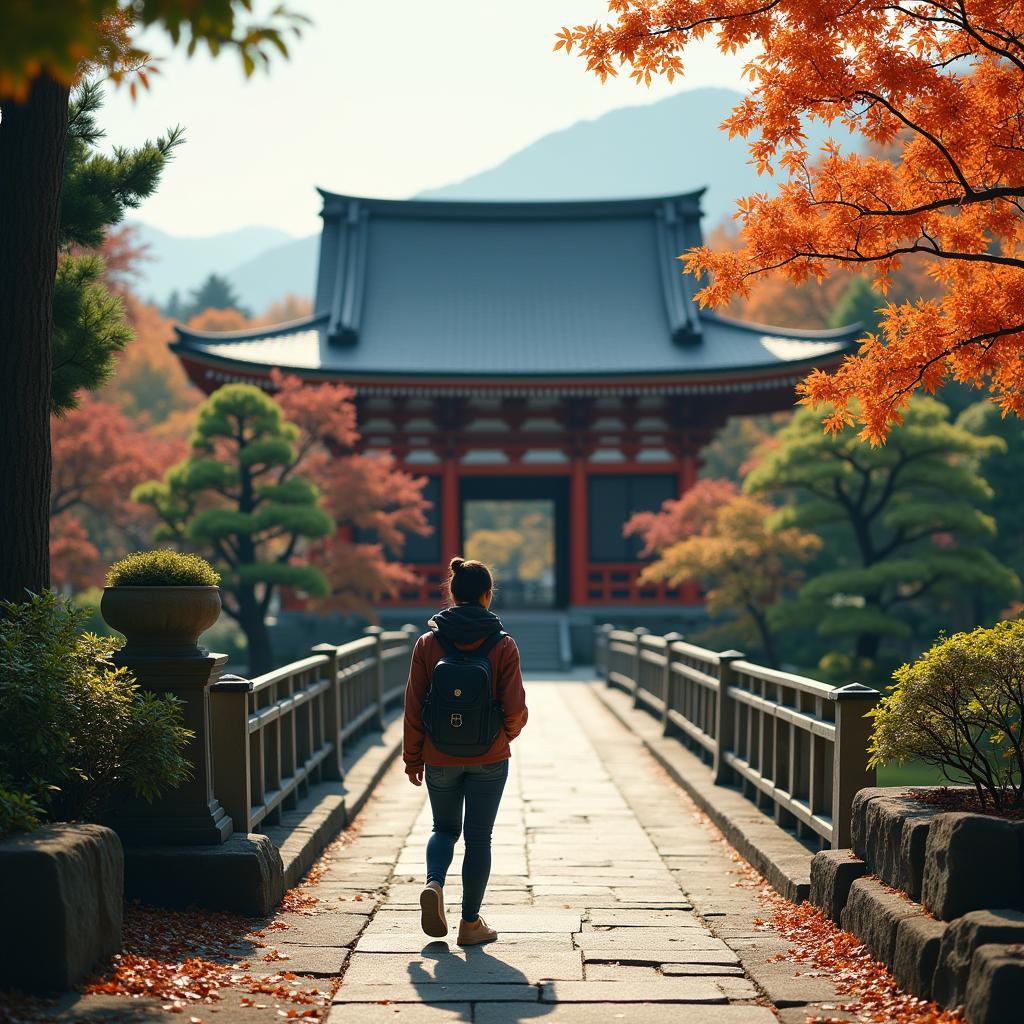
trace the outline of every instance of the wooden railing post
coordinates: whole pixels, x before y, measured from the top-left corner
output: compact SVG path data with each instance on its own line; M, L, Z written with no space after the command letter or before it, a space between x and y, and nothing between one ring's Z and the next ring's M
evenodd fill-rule
M326 780L339 780L343 778L343 754L341 733L343 721L340 686L338 676L338 663L337 646L322 642L311 649L314 654L327 656L328 660L324 672L330 684L324 698L324 723L325 735L330 738L334 750L322 763L322 777Z
M665 664L663 670L663 682L662 691L664 699L664 705L662 713L662 725L663 735L668 736L673 734L669 712L673 708L675 689L675 675L672 670L673 656L672 643L683 638L682 634L675 632L669 632L664 638L666 642L665 655Z
M642 660L642 648L641 639L644 635L648 635L650 631L644 627L636 627L633 631L635 648L634 653L634 661L632 674L633 688L633 703L634 707L640 707L640 695L639 697Z
M872 724L867 715L882 696L878 691L857 683L851 683L833 690L829 696L835 703L835 731L833 771L832 816L832 849L848 848L851 844L852 806L854 796L859 790L876 785L875 770L867 765Z
M218 799L232 821L234 832L249 833L252 806L250 746L249 741L249 696L253 689L252 681L233 675L225 675L210 686L210 713L212 768L213 782Z
M609 672L609 635L614 627L610 623L604 623L595 627L595 671L599 678L603 678L607 684Z
M374 673L377 711L376 718L376 727L383 732L385 719L384 698L384 665L382 635L384 631L382 627L374 625L365 628L364 633L374 637L375 642L374 651L375 662Z
M727 690L735 681L735 673L733 663L744 658L744 654L735 650L728 650L718 653L719 668L718 675L719 683L716 697L715 720L715 743L713 759L713 775L715 784L726 785L731 782L733 774L722 754L733 749L734 742L733 730L735 715L735 705Z

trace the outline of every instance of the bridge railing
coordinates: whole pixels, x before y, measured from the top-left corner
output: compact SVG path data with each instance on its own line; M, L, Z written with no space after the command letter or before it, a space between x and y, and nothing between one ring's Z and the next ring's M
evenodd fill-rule
M715 652L684 642L678 634L655 636L644 629L620 630L607 625L596 628L595 659L599 673L611 685L630 693L635 705L661 718L665 734L677 737L711 766L716 784L738 786L747 798L802 838L815 838L821 846L849 847L853 795L861 788L875 785L875 771L867 767L870 724L866 716L881 694L858 683L836 688L819 681L753 664L736 651Z
M250 680L227 677L210 686L210 747L216 796L233 821L235 831L252 832L262 825L280 823L282 813L292 810L315 783L343 778L343 748L364 733L382 727L389 709L402 702L411 651L419 630L409 625L393 632L370 626L363 637L341 645L319 644L310 656Z

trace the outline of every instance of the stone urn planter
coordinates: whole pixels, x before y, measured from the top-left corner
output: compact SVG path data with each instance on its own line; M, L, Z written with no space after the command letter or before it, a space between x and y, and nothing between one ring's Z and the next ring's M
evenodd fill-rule
M218 573L206 562L197 556L168 551L155 551L132 555L111 567L99 608L105 622L126 637L120 656L179 657L199 656L205 653L198 645L198 637L218 620L222 606Z

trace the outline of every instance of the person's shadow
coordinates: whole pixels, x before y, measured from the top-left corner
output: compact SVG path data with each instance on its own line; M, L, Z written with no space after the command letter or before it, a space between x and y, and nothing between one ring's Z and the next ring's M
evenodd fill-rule
M555 1004L536 1001L538 984L529 980L523 971L494 955L495 944L451 948L446 941L429 942L421 951L423 959L434 961L433 973L429 972L421 963L411 962L408 966L410 980L425 1005L489 1002L484 998L461 999L457 988L467 985L486 987L502 985L503 1020L514 1021L531 1020L547 1015L555 1009ZM460 1018L469 1021L473 1011L467 1011L468 1015ZM518 986L518 992L504 986ZM510 1003L516 1004L513 1015Z

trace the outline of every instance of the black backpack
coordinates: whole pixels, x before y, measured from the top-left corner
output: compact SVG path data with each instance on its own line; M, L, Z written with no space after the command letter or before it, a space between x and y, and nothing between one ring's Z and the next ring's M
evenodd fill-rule
M445 652L434 668L422 712L424 729L438 751L453 757L476 757L488 751L504 726L504 714L496 697L492 668L488 654L507 634L500 630L475 649L464 651L458 649L438 632L433 633Z

